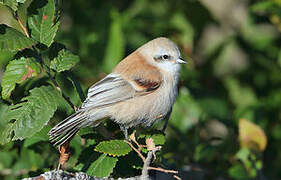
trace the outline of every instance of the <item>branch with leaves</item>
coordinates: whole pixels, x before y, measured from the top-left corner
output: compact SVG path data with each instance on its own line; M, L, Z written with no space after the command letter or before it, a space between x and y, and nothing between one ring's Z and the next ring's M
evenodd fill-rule
M138 148L135 148L131 142L126 141L126 142L119 140L114 140L100 143L96 148L96 150L105 153L101 155L98 162L101 165L95 164L93 170L98 172L93 174L99 174L98 178L94 176L89 176L89 171L87 174L83 172L73 173L65 172L61 170L57 170L46 172L37 177L29 178L30 180L41 179L47 180L68 178L81 179L82 176L86 180L91 179L95 179L110 180L114 178L105 176L101 173L104 173L109 161L114 161L112 157L110 160L110 156L107 155L107 153L111 153L111 155L118 156L123 156L129 153L129 151L133 149L139 156L143 161L142 174L139 176L130 177L130 179L135 180L140 180L138 179L147 180L152 179L149 175L149 171L152 170L158 171L166 173L170 173L174 174L174 178L178 180L182 179L176 175L179 171L169 170L157 167L151 167L150 165L156 158L155 153L161 150L161 146L155 146L154 142L155 141L151 138L146 139L146 145L141 145L135 140L135 132L129 137L134 137L133 139L131 138L132 141L137 144ZM148 151L146 158L142 154L138 149L142 149L142 148L146 147ZM118 152L111 149L115 147L117 151L117 147L119 147ZM129 147L125 145L128 143ZM124 178L117 178L121 180ZM100 168L96 167L100 165ZM123 179L128 179L127 177ZM128 148L131 147L132 149Z
M55 0L33 0L14 4L8 3L4 3L13 13L13 17L18 24L18 27L12 27L5 24L0 24L0 51L7 51L14 54L13 58L6 67L1 84L2 88L2 98L7 103L6 110L3 114L3 121L1 125L4 129L0 133L0 144L6 144L18 140L24 140L24 146L27 148L41 141L48 141L47 131L51 128L52 121L55 117L56 112L64 108L64 111L71 112L76 111L77 107L66 94L64 87L58 76L65 81L71 82L73 87L72 90L83 103L85 97L80 84L75 78L71 70L79 61L79 57L75 55L63 45L54 40L60 24L60 14L58 5ZM148 171L153 170L176 174L176 171L171 171L160 168L150 167L152 157L156 158L155 152L161 150L159 145L163 145L165 141L164 135L158 132L153 134L143 134L139 136L139 140L151 139L153 146L145 145L140 145L135 138L131 140L137 145L136 149L132 143L127 143L122 140L110 140L114 136L119 134L109 133L106 126L101 127L84 132L83 130L79 132L79 137L85 149L91 148L89 154L95 154L95 158L89 158L83 159L83 152L81 152L77 161L73 166L78 171L84 171L90 176L101 177L118 176L118 171L114 172L120 161L122 161L132 155L131 151L134 150L142 159L144 164L142 170L143 175L148 176ZM71 143L60 148L59 169L68 167L68 163L66 163L70 156L73 147ZM136 174L141 167L135 161L131 168ZM97 131L105 138L91 138ZM35 157L37 154L33 150L27 149L26 151ZM62 174L61 171L51 171L50 174ZM22 92L20 101L18 98L18 92ZM140 152L143 150L147 157ZM133 156L138 157L135 153ZM136 136L134 132L132 136Z

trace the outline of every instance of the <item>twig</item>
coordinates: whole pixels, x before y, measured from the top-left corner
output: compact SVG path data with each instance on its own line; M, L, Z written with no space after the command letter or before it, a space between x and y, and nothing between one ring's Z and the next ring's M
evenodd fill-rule
M148 152L148 154L143 166L142 173L142 177L148 177L148 170L153 170L160 171L166 173L178 174L178 171L164 169L159 167L158 168L156 167L151 167L149 166L151 162L152 157L155 153L161 149L161 146L156 146L158 147L154 147L154 149ZM177 176L175 176L173 177L180 180L181 179Z
M146 145L142 145L137 142L135 136L136 131L134 131L129 137L132 142L134 142L138 147L139 152L141 149L141 148L146 147Z
M146 162L146 159L145 158L138 149L135 148L130 142L125 140L126 143L129 144L132 149L137 153L144 163Z
M148 167L148 170L155 170L160 171L166 173L178 174L178 171L173 170L169 170L158 167L159 168L155 167Z
M144 162L144 164L142 170L142 175L141 175L143 179L147 179L148 176L149 178L148 169L148 168L151 162L153 152L152 154L152 151L149 151L147 157Z
M150 165L153 154L154 154L161 149L161 146L157 146L159 147L155 147L153 150L149 151L144 163L142 171L142 177L146 178L147 176L148 178L148 170L153 170L160 171L166 173L178 174L178 171L164 169L162 168L151 167L148 165ZM179 179L177 178L181 179L177 176L174 178Z
M176 175L173 176L173 177L178 180L183 180L181 178Z

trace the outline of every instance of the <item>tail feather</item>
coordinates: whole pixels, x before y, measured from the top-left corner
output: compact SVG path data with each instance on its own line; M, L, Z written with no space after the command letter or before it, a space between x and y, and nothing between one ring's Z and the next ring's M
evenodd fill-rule
M72 139L73 136L77 133L79 129L75 128L72 128L72 129L66 132L66 134L57 140L56 140L52 143L54 143L54 146L58 146L62 145L67 141L71 139Z
M70 126L76 123L76 121L78 118L81 119L79 118L84 116L81 116L81 112L76 112L59 123L54 127L50 130L49 135L52 133L53 134ZM65 127L65 128L61 128L64 127Z
M87 126L97 126L100 122L99 120L104 118L107 117L107 113L106 109L99 109L93 110L85 109L80 111L79 111L68 117L51 129L48 133L50 137L50 141L56 146L58 146L62 145L67 141L71 140L75 134L79 131L80 128ZM89 111L90 113L90 118L89 115Z
M77 112L75 113L64 120L51 129L48 134L50 136L50 140L55 146L59 146L64 144L64 143L72 138L78 131L81 125L85 120L87 118L84 114L83 112Z

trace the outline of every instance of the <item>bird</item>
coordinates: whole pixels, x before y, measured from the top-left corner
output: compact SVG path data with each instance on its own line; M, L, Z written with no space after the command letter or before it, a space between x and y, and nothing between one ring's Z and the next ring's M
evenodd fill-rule
M80 128L87 127L95 127L108 118L118 124L123 132L126 139L128 139L128 129L137 126L149 127L156 121L169 117L174 103L178 94L178 85L180 70L180 64L187 63L182 58L178 46L172 41L165 37L159 37L146 43L133 52L118 63L111 73L93 85L88 90L87 97L80 107L76 112L65 119L52 128L48 133L51 143L56 146L60 146L69 141L73 138Z

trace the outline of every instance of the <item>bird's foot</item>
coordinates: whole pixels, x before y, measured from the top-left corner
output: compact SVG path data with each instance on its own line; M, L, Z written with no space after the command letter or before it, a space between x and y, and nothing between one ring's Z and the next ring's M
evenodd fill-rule
M122 131L124 135L126 140L129 141L131 140L128 138L128 128L127 127L123 125L119 125L121 130Z

